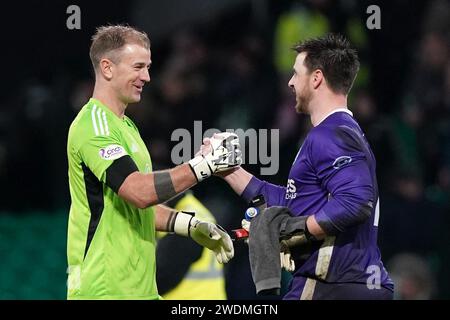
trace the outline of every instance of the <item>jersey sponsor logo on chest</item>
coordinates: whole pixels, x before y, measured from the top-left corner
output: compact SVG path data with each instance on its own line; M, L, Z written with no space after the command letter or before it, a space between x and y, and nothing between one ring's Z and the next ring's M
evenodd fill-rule
M287 200L291 199L295 199L297 195L296 191L297 191L295 184L295 180L293 179L288 179L286 190L286 192L285 199Z

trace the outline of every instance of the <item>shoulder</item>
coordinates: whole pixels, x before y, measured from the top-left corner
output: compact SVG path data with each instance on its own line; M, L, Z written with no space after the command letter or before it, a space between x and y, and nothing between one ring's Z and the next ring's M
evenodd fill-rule
M68 146L74 148L78 145L82 143L84 139L88 134L90 130L88 130L89 126L88 115L89 111L88 109L88 105L85 105L79 112L75 118L72 122L69 128L68 137Z
M320 125L311 129L307 137L307 142L309 147L313 149L317 149L326 148L333 144L337 144L338 137L335 126L324 125Z
M110 114L106 112L96 105L91 103L84 106L73 121L69 129L68 140L68 144L76 150L80 148L84 144L91 140L107 140L116 137L116 130Z
M325 125L316 127L310 131L309 138L309 156L316 161L329 161L329 159L333 159L338 160L345 156L352 156L359 154L363 151L363 147L361 139L357 136L356 128L341 124L339 125Z
M138 128L134 122L133 122L131 118L125 115L125 119L128 125L132 127L135 131L139 132Z

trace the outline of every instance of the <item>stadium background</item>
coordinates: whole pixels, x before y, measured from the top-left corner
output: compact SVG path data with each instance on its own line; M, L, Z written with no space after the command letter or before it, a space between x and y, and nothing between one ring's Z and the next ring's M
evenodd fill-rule
M128 23L147 31L152 42L152 83L146 86L141 104L130 107L128 113L136 122L149 148L156 169L171 167L170 152L175 143L170 141L170 134L177 128L193 129L193 120L203 120L203 128L280 128L280 169L278 175L263 177L269 181L284 185L292 160L309 127L309 120L303 116L294 116L292 94L286 87L294 56L288 49L297 40L331 31L345 33L358 49L363 65L351 94L349 106L364 129L377 157L381 200L379 239L383 260L397 284L396 298L450 298L450 277L447 272L450 261L450 109L449 5L447 1L343 1L314 0L306 1L273 0L103 1L42 1L9 2L1 12L2 69L0 101L0 299L64 299L66 291L66 235L69 198L65 147L68 127L75 114L91 94L93 82L88 50L96 26L108 23ZM221 180L214 178L194 188L195 195L216 215L218 221L229 230L239 226L245 206ZM225 270L228 297L232 299L257 299L251 279L246 246L237 244L235 257ZM381 30L366 29L367 7L375 3L381 7ZM66 8L73 3L81 8L81 30L68 30ZM259 174L258 166L246 166L252 173Z

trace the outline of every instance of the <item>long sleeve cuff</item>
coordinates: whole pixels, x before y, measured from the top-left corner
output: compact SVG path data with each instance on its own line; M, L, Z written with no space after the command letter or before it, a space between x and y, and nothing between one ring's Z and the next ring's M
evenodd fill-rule
M241 195L242 198L248 202L250 202L253 198L261 193L261 189L263 188L264 184L264 182L257 178L253 176L249 183L248 183L246 187Z
M314 215L314 216L316 220L319 225L327 235L334 235L338 233L340 231L330 218L325 212L323 209L322 209Z
M316 220L327 235L334 235L338 233L346 231L349 228L365 221L371 216L372 202L368 201L366 204L353 201L351 202L347 202L347 206L341 205L336 199L332 199L318 212L315 215Z

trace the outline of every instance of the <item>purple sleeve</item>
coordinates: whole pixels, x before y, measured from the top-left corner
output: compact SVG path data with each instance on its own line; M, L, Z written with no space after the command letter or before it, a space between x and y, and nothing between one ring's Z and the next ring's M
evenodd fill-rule
M329 202L320 210L315 215L316 220L326 233L330 235L345 231L349 228L363 222L370 216L374 200L374 183L369 166L369 163L363 148L359 142L353 143L359 139L348 140L342 138L344 134L337 132L339 129L321 130L316 133L310 150L311 152L310 156L317 171L318 176L323 186L329 193Z
M241 196L248 202L249 202L255 197L262 194L264 197L268 206L283 205L284 198L286 193L286 188L281 186L275 185L259 179L253 176L252 178L244 190Z

